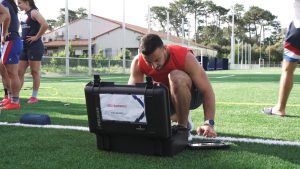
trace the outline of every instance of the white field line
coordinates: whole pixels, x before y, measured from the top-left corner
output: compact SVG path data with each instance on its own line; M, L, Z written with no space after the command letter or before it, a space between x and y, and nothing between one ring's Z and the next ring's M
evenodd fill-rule
M236 75L227 75L225 76L213 77L210 78L218 78L218 79L232 77Z
M78 126L71 126L55 125L34 125L28 124L14 123L0 122L0 126L12 126L23 127L38 128L42 128L59 129L65 129L74 130L85 131L89 131L89 128L88 127Z
M275 145L281 145L296 146L300 146L300 142L294 141L288 141L276 140L266 139L248 138L244 138L226 137L218 137L214 139L217 140L228 141L235 142L254 143L260 144ZM89 131L89 129L88 127L78 126L72 126L54 125L32 125L28 124L14 123L0 122L0 126L10 126L23 127L40 128L59 129L77 130L80 131ZM197 138L204 139L204 137L202 136L193 136L193 138Z
M227 137L216 137L218 138L214 138L214 140L228 141L235 142L253 143L261 144L274 145L281 145L296 146L300 146L300 142L296 141L291 141L275 140L267 139L249 138L245 138ZM193 136L193 138L198 138L202 139L205 137L201 136Z

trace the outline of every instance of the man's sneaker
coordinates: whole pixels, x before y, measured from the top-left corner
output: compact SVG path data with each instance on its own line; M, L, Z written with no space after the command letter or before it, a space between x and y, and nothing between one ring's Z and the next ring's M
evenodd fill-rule
M191 135L191 131L192 131L194 126L191 118L191 111L190 109L189 113L187 127L189 131L188 141L192 141L193 137L192 133Z
M0 104L0 107L3 107L11 102L11 99L7 98L9 99L3 99Z
M193 124L192 121L188 121L187 128L189 131L188 132L189 136L188 134L188 140L189 142L192 141L193 137L192 133L191 133L193 128Z
M4 110L13 110L20 109L20 103L11 103L11 102L7 104L0 109Z
M38 99L35 97L30 97L30 98L27 103L29 104L33 104L38 102Z

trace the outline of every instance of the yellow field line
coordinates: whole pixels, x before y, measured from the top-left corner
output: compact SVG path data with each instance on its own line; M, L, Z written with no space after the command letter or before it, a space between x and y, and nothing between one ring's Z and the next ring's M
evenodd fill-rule
M276 103L257 103L241 102L217 102L217 104L232 105L248 105L263 106L273 105ZM286 106L291 107L300 107L300 104L289 104Z
M243 105L248 106L246 105L255 106L270 106L276 104L274 103L258 103L242 102L216 102L216 104L229 105ZM56 100L54 99L61 100L63 98L63 99L72 100L83 100L86 98L82 97L64 97L65 96L59 97L51 97L47 96L43 97L44 96L38 98L41 99L52 99ZM289 104L286 106L291 107L300 107L300 104ZM24 98L24 96L20 96L23 98Z

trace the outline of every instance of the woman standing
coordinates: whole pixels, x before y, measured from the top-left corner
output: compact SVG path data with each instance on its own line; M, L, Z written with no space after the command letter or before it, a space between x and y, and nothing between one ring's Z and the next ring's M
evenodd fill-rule
M24 49L20 58L19 69L19 75L21 86L22 88L24 81L24 76L27 68L30 67L31 73L33 80L33 84L32 95L28 101L29 104L37 103L38 101L37 96L40 85L40 74L41 62L44 51L44 47L42 42L41 37L45 32L48 28L48 24L41 14L39 13L38 9L35 4L34 0L18 0L18 6L21 11L25 11L26 16L21 20L22 34Z
M3 64L0 64L0 71L2 78L2 80L4 88L5 93L4 97L2 101L0 101L0 105L5 101L8 99L7 85L5 84L5 80L8 76L6 70L5 72L5 68ZM10 20L10 15L9 13L4 6L0 3L0 21L1 25L6 19ZM0 57L1 55L1 50L0 52ZM1 39L1 34L0 37Z
M19 95L20 87L20 82L18 74L18 68L19 58L22 52L23 44L21 40L18 32L19 28L18 9L16 4L14 0L3 0L1 3L4 7L8 9L10 15L10 19L6 19L2 25L2 31L1 42L2 46L1 65L4 69L1 69L1 74L8 74L7 78L3 78L4 85L8 90L9 95L7 101L1 104L3 110L20 109Z

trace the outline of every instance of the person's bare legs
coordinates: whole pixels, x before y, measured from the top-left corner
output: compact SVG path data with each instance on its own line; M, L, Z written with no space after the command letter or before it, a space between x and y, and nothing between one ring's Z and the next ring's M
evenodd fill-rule
M18 73L20 84L20 91L23 86L24 82L24 81L26 70L29 65L28 61L20 60L19 62L18 69Z
M179 70L172 70L174 71L170 72L168 78L169 78L170 88L171 98L173 105L175 109L175 114L170 118L174 121L177 121L179 125L186 127L187 127L188 120L189 110L191 99L191 95L190 90L191 92L192 81L190 77L184 72Z
M2 79L3 86L6 90L7 88L7 91L11 91L9 87L11 86L9 86L10 82L8 76L8 75L7 71L5 67L1 62L0 65L0 72Z
M294 72L297 66L297 62L291 62L284 60L283 59L282 66L282 72L280 82L279 92L278 101L276 105L272 108L272 114L273 114L284 116L286 113L286 111L285 111L288 98L291 90L293 86L293 80Z
M13 97L18 97L19 99L20 84L20 80L18 74L18 64L9 64L5 65L5 66L7 70L8 75L10 82L10 84L9 84L11 92Z
M33 80L33 91L37 91L36 92L39 90L40 84L40 73L41 61L29 61L29 65L30 67L31 73Z

